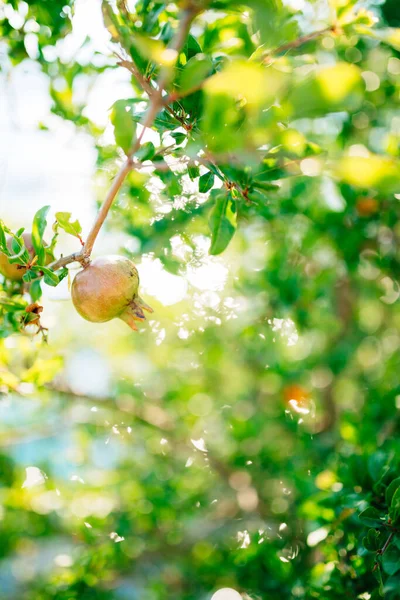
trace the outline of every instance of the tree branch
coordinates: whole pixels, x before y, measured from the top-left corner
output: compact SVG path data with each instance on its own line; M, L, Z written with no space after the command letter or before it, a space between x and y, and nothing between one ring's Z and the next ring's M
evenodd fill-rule
M163 68L160 74L157 89L153 90L151 87L141 75L135 64L127 61L130 70L135 75L145 91L149 93L151 88L150 105L141 122L142 130L139 136L135 141L128 153L127 158L119 170L113 181L110 189L99 211L91 230L81 251L61 258L48 266L55 271L73 262L79 262L83 265L88 263L93 247L100 230L103 225L114 200L126 177L133 166L132 156L140 147L145 130L152 125L159 111L163 106L163 91L170 77L170 68ZM199 11L195 7L190 6L182 12L176 34L169 49L175 52L177 57L179 51L183 45L190 29L191 23Z
M381 550L379 552L380 555L382 555L385 553L389 546L395 534L395 532L391 532L389 536Z
M144 75L140 71L136 64L133 60L127 60L116 54L119 59L117 65L125 68L131 72L144 92L146 92L150 97L154 91L154 89Z
M64 267L73 262L79 262L83 263L84 262L82 250L81 251L73 253L64 257L61 257L47 266L54 271L56 271Z
M276 48L264 57L263 62L268 63L271 55L278 55L288 51L299 47L313 40L318 38L326 33L333 32L335 31L336 27L333 25L325 28L297 38L297 39L282 45Z
M86 241L83 247L80 251L59 259L48 266L54 271L55 271L73 262L79 262L83 265L87 264L95 241L100 230L107 216L111 206L121 186L132 166L132 161L131 157L128 157L119 170L113 181L110 189L99 211L95 221L89 233Z
M131 169L132 165L131 154L121 167L113 181L110 189L99 211L96 219L89 233L84 246L83 245L82 253L85 258L89 258L93 248L93 246L100 230L107 216L111 206L119 190L127 175ZM135 144L135 151L137 149Z
M381 556L385 553L389 546L392 541L393 537L394 537L396 532L392 531L386 541L384 545L381 549L377 550L376 555L377 557ZM378 560L376 560L373 567L372 571L375 572L380 566Z

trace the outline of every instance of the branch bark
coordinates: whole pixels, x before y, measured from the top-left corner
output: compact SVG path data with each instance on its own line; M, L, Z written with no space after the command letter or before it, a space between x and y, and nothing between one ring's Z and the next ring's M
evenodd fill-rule
M124 59L118 55L117 56L119 60L117 64L122 67L126 68L128 70L133 74L141 88L150 96L151 96L154 90L149 81L142 74L137 66L133 60L128 60Z
M82 250L82 253L85 259L89 258L93 248L93 246L100 230L107 216L113 202L120 188L131 168L132 165L131 154L121 167L113 181L110 189L100 209L96 219L89 233Z

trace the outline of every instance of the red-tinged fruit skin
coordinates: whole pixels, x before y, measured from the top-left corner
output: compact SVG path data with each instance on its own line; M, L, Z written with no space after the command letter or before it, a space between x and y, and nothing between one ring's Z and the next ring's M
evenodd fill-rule
M72 284L71 292L73 303L78 313L87 321L99 323L109 321L114 318L122 318L133 330L137 330L135 322L145 320L144 310L154 312L138 295L139 277L135 265L127 258L113 255L98 258L92 261L77 274Z
M22 281L23 276L27 270L25 266L14 263L10 263L8 256L3 253L0 253L0 273L7 279L14 281ZM32 237L30 233L24 233L22 236L25 246L28 251L31 261L34 257L35 253L32 241ZM45 265L49 264L53 258L49 252L46 256ZM11 252L12 237L7 238L7 246Z

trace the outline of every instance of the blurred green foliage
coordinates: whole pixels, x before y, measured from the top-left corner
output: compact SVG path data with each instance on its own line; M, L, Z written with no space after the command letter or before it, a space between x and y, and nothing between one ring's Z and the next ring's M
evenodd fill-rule
M220 588L233 588L245 599L400 599L400 450L398 441L400 400L399 171L400 17L398 3L346 0L287 2L280 0L151 2L102 1L103 17L115 55L66 60L59 51L73 29L74 3L37 1L0 3L0 29L12 67L24 60L36 60L48 78L54 113L93 136L98 152L97 190L102 201L120 164L136 139L160 77L165 81L164 102L152 125L153 136L136 150L132 169L117 197L107 224L131 237L124 253L161 264L169 285L188 284L187 296L170 306L157 305L154 319L135 337L114 323L85 330L68 326L72 316L53 325L48 346L29 335L37 331L47 335L40 322L42 288L58 285L69 271L48 266L47 252L56 255L59 235L69 234L81 241L82 227L69 212L57 212L50 244L44 243L48 206L35 214L32 227L33 253L25 245L22 230L15 232L0 224L0 251L24 271L20 282L4 278L0 293L0 448L0 597L11 600L124 600L209 599ZM85 100L75 94L78 79L86 78L88 91L102 72L117 68L130 70L132 97L118 99L109 110L115 144L85 114ZM113 370L104 394L95 392L102 364L91 381L86 353L96 347ZM192 10L193 24L175 55L171 45L185 13ZM74 353L93 390L80 387L65 367Z

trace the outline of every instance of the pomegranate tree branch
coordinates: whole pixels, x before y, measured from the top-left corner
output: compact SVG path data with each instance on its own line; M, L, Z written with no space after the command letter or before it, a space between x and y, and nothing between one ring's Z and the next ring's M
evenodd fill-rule
M169 80L171 72L170 67L161 70L156 89L152 96L150 105L145 117L145 121L143 124L143 128L140 139L142 138L146 127L150 126L153 122L158 113L164 105L163 92ZM182 12L178 28L175 36L169 48L170 51L175 53L175 61L177 60L179 51L183 45L189 32L191 24L198 11L195 7L189 7Z
M113 202L121 186L132 166L132 161L129 156L122 165L114 179L107 195L99 211L95 221L89 233L85 243L81 251L72 254L65 257L62 257L48 266L54 271L55 271L73 262L79 262L84 265L89 259L94 243L101 228L107 216Z
M82 250L71 254L64 257L61 257L47 266L54 271L56 271L67 266L69 264L73 262L83 262L84 258L83 257Z
M132 162L129 156L119 170L113 181L111 186L105 199L101 206L96 219L88 235L82 250L83 255L88 258L92 251L94 243L103 224L107 216L113 202L120 188L131 168Z
M336 27L333 25L300 37L292 41L282 45L274 49L265 57L263 61L264 63L269 61L271 55L278 55L288 51L299 47L313 40L318 38L327 33L331 33L335 31Z
M137 82L140 86L150 97L154 90L150 83L146 78L140 71L136 64L133 60L127 60L117 55L119 60L118 59L117 65L125 68L131 72L134 76Z
M395 534L395 532L391 532L384 545L380 551L377 552L381 555L382 555L385 553L389 546Z
M100 209L83 247L81 251L61 258L49 265L52 270L55 271L73 262L79 262L84 265L88 262L95 242L100 231L106 219L113 202L128 174L133 167L133 155L140 147L145 130L151 126L158 113L163 107L163 91L168 82L170 75L170 68L162 68L158 81L157 89L153 90L150 99L150 105L141 122L142 130L129 151L126 159L120 168ZM182 12L177 31L168 50L175 52L177 59L179 51L183 45L189 32L191 24L199 10L194 7L190 6ZM148 88L144 91L150 92Z

